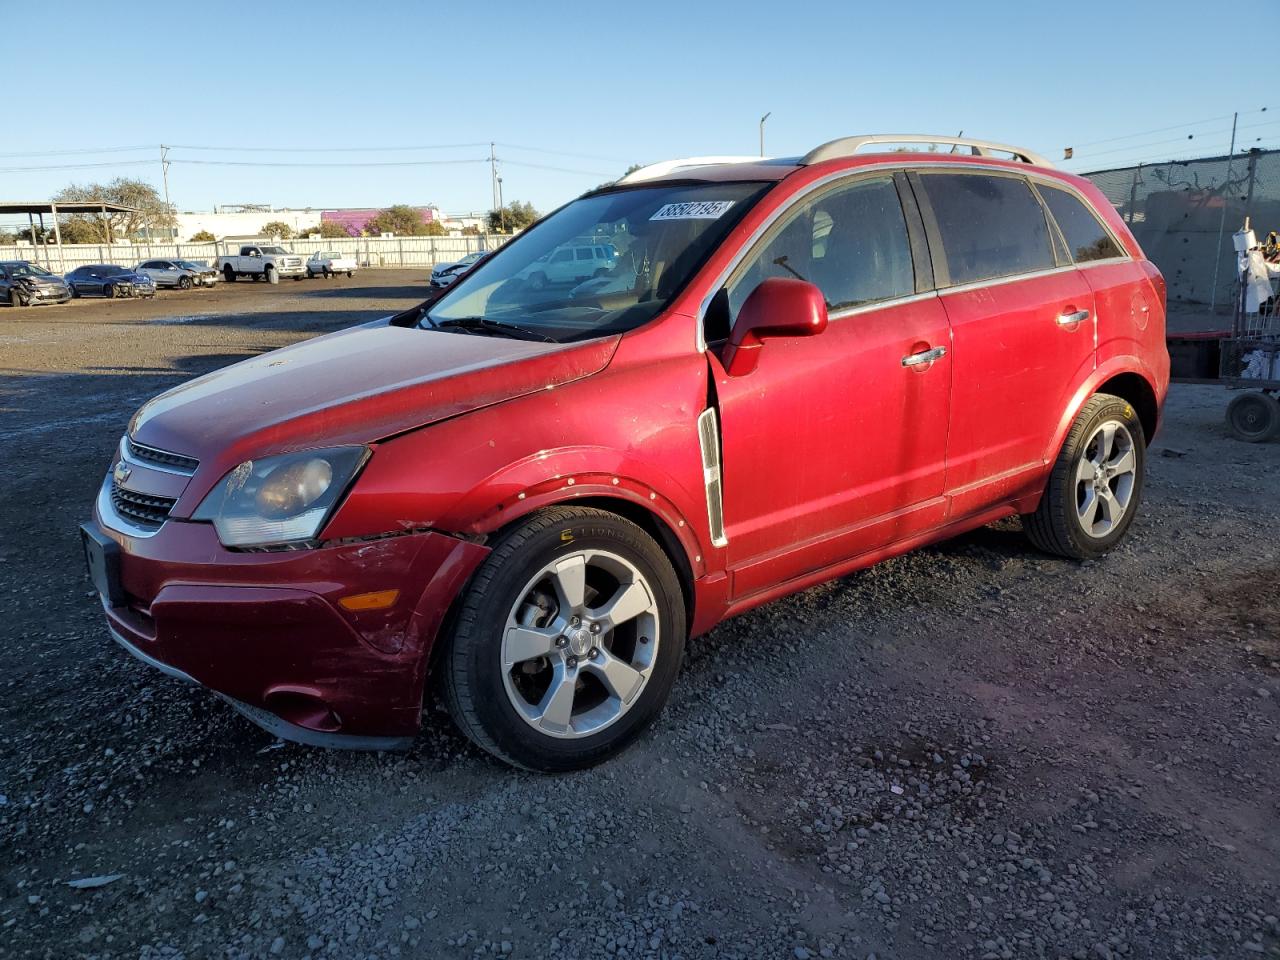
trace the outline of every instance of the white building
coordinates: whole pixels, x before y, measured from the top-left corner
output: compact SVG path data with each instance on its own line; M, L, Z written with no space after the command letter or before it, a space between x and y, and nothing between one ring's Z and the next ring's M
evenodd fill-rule
M188 242L196 233L207 231L219 239L229 236L241 237L262 235L262 229L266 224L277 221L287 224L295 235L317 228L325 212L341 212L341 208L274 208L269 205L225 205L210 212L181 212L176 215L178 223L174 239L180 242ZM468 214L455 229L460 232L465 224L474 221L480 223L480 215ZM453 224L433 206L434 219L444 219L448 228L453 232Z

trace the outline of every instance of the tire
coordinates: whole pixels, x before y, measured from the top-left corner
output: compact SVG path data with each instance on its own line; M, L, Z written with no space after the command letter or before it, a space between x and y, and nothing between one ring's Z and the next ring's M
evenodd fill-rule
M589 767L612 756L640 735L662 710L680 668L687 629L682 589L671 563L658 544L635 524L607 511L583 508L552 508L534 514L503 535L469 584L440 664L443 693L449 711L464 734L482 749L513 765L534 771L557 772ZM564 565L566 583L577 564L582 565L581 620L569 620L559 575L547 571L556 564ZM611 604L626 594L629 607L649 606L598 633L591 629L591 613ZM503 669L511 629L547 645L547 652L518 660ZM566 710L556 712L563 724L546 715L555 707L554 687L568 697ZM602 677L614 677L607 687Z
M544 290L548 282L546 275L540 271L530 276L529 283L531 289L537 291Z
M1252 391L1236 395L1229 403L1226 413L1226 420L1231 433L1236 439L1252 443L1263 442L1280 435L1280 402L1269 394L1258 391Z
M608 270L605 268L600 268L595 270L592 276L595 278L599 278L604 277L608 275Z
M263 276L266 281L271 284L278 284L279 280L277 272L269 263L264 269Z
M1035 512L1023 516L1023 527L1032 543L1042 551L1082 561L1099 557L1113 548L1126 534L1140 505L1145 473L1145 436L1135 410L1126 400L1112 395L1098 394L1089 399L1076 417L1050 473L1043 496ZM1099 437L1104 443L1107 436L1111 438L1107 455L1101 456Z
M189 290L192 286L192 281L190 277L185 275L179 278L177 286L182 290Z
M306 275L308 279L314 279L315 275L313 271L310 267L306 267Z
M110 299L115 299L118 295L118 288L113 284L106 284L103 289L103 296Z
M298 274L300 275L294 275L292 279L296 282L300 282L303 278L302 275Z
M352 270L348 270L345 275L349 278L353 278L354 276L354 271Z
M10 307L19 308L25 305L22 299L20 292L16 289L11 288L8 295L8 302Z
M224 267L223 273L225 282L232 283L236 281L237 277L233 268L229 265Z

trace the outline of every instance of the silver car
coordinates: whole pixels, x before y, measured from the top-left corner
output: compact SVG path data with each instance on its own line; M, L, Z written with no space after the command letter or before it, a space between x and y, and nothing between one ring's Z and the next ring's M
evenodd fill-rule
M134 271L151 277L158 287L169 287L183 289L189 289L195 286L213 286L219 278L217 271L206 265L182 259L154 259L140 263Z

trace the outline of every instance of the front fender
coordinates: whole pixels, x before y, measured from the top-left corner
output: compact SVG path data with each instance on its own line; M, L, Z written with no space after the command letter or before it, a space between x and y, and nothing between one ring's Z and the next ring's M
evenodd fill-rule
M441 528L466 533L489 534L539 509L590 499L610 499L624 501L653 513L669 528L683 548L696 578L705 571L709 535L705 522L695 523L694 517L705 520L705 504L661 468L619 451L600 447L573 447L537 454L493 474L464 494L440 519Z

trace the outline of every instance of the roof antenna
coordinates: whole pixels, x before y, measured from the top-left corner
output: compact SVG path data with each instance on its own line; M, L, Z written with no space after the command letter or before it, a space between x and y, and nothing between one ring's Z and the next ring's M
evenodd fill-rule
M954 143L949 153L954 154L956 150L959 145ZM963 136L963 128L957 133L957 139Z

